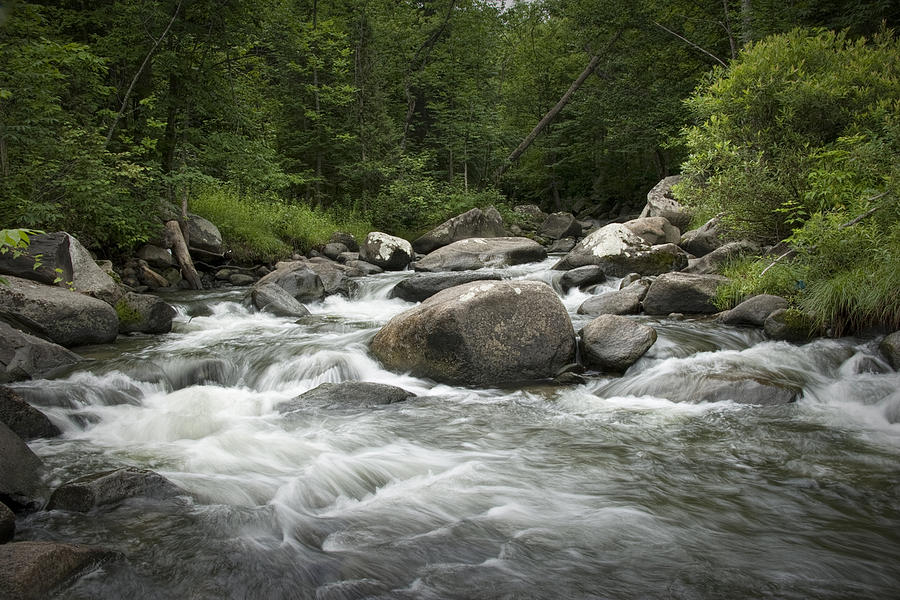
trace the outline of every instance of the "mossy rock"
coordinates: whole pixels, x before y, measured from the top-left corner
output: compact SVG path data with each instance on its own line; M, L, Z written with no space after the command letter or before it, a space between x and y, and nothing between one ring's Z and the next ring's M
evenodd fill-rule
M809 341L820 334L820 330L813 315L792 308L776 310L767 317L764 323L764 330L771 339L801 343Z

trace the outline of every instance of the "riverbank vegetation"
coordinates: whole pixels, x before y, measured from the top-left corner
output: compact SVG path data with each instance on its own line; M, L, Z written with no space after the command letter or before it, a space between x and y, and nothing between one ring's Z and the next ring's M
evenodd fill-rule
M239 259L269 261L321 244L334 228L360 233L371 228L410 237L467 208L495 204L505 215L517 203L608 219L638 211L648 190L662 177L685 171L682 198L707 216L724 211L731 230L769 244L785 240L797 252L772 264L776 256L731 266L736 282L724 299L766 290L791 293L796 303L842 328L899 320L894 290L898 252L896 169L898 113L896 6L883 0L827 1L541 0L526 2L467 0L320 2L316 0L99 0L95 2L20 0L0 6L0 228L66 229L104 256L125 255L158 232L160 202L189 209L219 224Z

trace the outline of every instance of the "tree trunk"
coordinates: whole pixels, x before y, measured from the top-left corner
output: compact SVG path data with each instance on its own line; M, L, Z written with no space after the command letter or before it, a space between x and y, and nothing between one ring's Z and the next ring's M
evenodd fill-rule
M748 45L753 40L752 31L752 9L751 0L741 0L742 33L741 38L744 46Z
M192 289L198 290L202 290L202 285L199 275L194 266L177 220L167 221L165 227L167 236L172 245L175 256L179 263L183 277L188 281Z
M506 171L525 151L543 130L569 102L574 94L580 87L597 66L605 54L622 34L620 29L613 37L603 51L593 56L587 66L560 99L553 108L551 108L529 134L509 156L501 167L495 173L494 178L497 182Z
M732 61L737 58L737 47L731 26L729 7L729 0L723 0L724 17L723 26L728 37L730 47L731 57Z

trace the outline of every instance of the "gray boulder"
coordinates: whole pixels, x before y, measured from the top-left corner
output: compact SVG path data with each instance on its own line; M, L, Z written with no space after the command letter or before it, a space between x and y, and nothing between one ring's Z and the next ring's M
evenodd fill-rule
M251 299L254 306L259 310L283 317L298 318L309 315L308 309L283 288L273 283L266 283L254 287L251 292Z
M112 342L118 333L118 318L112 306L100 300L59 287L44 285L14 277L7 277L8 285L0 285L0 319L12 324L25 331L66 347L90 344Z
M197 215L190 214L187 221L188 243L190 248L215 255L221 255L224 250L222 235L216 225L205 219Z
M45 510L63 510L79 512L87 512L93 508L116 503L126 499L136 497L164 499L185 495L186 492L164 477L152 471L133 467L127 467L89 475L64 483L53 492Z
M687 264L687 257L681 249L672 244L650 246L623 224L613 223L593 232L582 240L562 259L552 268L556 270L568 270L587 265L596 265L602 267L607 276L620 277L632 272L648 275L654 275L682 268Z
M556 240L569 237L576 238L582 235L582 226L571 213L565 212L559 212L548 215L541 225L538 230L538 234L544 237Z
M412 242L413 249L418 253L427 254L439 248L460 240L471 238L487 238L502 237L506 235L504 229L502 217L493 206L483 211L477 207L448 220Z
M312 302L321 301L325 295L325 287L319 275L311 269L307 263L302 261L278 262L275 270L263 277L255 284L254 289L261 287L267 284L274 284L284 289L295 299L300 302Z
M703 258L690 259L687 266L681 271L686 273L705 274L712 274L720 272L721 268L729 261L746 254L759 252L760 248L754 243L747 241L737 241L728 243L723 245L702 257Z
M390 298L399 298L409 302L420 302L443 290L460 285L476 281L489 280L500 280L501 276L497 273L478 271L469 272L419 273L400 282L390 291Z
M136 258L146 261L149 266L159 269L166 269L178 266L177 260L172 254L170 250L153 245L149 244L143 246L136 252Z
M385 270L394 271L405 269L415 256L411 244L406 240L380 232L369 232L360 248L360 259L380 267Z
M720 322L729 325L762 327L767 317L777 310L788 308L788 301L781 297L767 294L761 294L750 298L742 302L730 310L723 312L719 317Z
M364 275L373 275L385 272L382 268L362 260L349 260L344 264L348 267Z
M69 243L70 237L64 231L30 236L28 247L16 252L7 252L0 255L0 275L8 275L31 280L52 286L59 277L64 281L73 281L73 274Z
M73 237L69 235L69 247L73 271L73 277L72 284L75 290L79 292L101 300L113 306L124 295L124 291L104 270L99 267L87 249L83 246Z
M810 315L797 310L788 308L775 310L765 320L763 325L766 335L772 339L800 343L806 342L815 337L818 331L814 318Z
M4 424L0 422L0 501L11 508L16 509L32 506L43 491L41 476L43 465L41 461L30 449L20 437Z
M322 252L328 258L337 262L339 258L343 253L349 252L348 247L342 243L335 242L331 242L325 245Z
M607 314L598 317L585 326L579 333L581 339L580 344L582 361L586 366L606 371L623 372L640 358L657 341L657 333L653 328L633 321L621 316Z
M492 385L515 381L553 378L564 365L571 363L575 353L575 335L565 307L549 285L534 281L486 281L466 284L442 291L415 307L393 318L376 334L371 346L373 353L388 369L407 372L445 382L468 385Z
M880 352L884 355L888 362L895 370L900 369L900 331L897 331L885 336L879 345Z
M351 278L355 275L355 269L347 265L345 265L323 258L319 257L306 260L307 266L321 278L326 296L338 294L348 298L352 297L357 292L359 284Z
M549 254L558 253L568 253L577 245L577 239L570 237L559 239L554 241L548 246L547 250Z
M583 289L603 282L607 278L602 267L595 265L587 265L566 271L565 271L559 280L559 286L565 292L575 288Z
M489 267L497 267L521 264L543 260L547 257L547 252L541 245L527 238L501 237L497 238L472 238L458 241L433 251L413 265L415 270L429 272L474 270Z
M4 424L24 441L28 441L40 438L52 438L61 435L60 429L49 420L47 416L30 405L13 390L7 387L0 387L0 421Z
M578 314L595 315L621 315L638 314L641 309L641 303L652 283L647 279L641 279L622 289L608 292L589 298L582 303L577 310Z
M343 382L341 383L324 383L313 389L291 400L281 403L276 407L279 412L286 414L310 408L330 407L339 408L371 408L405 401L417 395L401 388L389 385L369 382Z
M156 296L127 292L116 305L116 311L119 318L119 332L125 334L138 332L156 334L167 333L171 331L173 319L177 313L173 307Z
M720 217L714 217L699 228L685 232L682 236L679 245L687 252L698 258L702 257L708 254L725 243L723 234L721 230Z
M336 231L330 237L328 241L330 243L337 243L342 244L347 247L350 252L359 252L359 245L356 239L351 233Z
M635 234L651 246L660 244L679 243L681 239L680 230L663 217L658 216L640 218L627 221L624 225Z
M699 403L723 401L728 400L742 404L763 405L780 405L794 402L798 394L797 390L781 385L749 378L735 379L720 377L706 377L693 392L693 401Z
M13 539L15 535L15 515L10 508L5 505L4 503L0 502L0 544L5 544Z
M664 217L673 225L681 230L685 229L690 223L692 216L691 211L677 202L672 195L672 187L681 180L681 176L677 175L664 178L647 193L647 202L640 217Z
M61 586L119 556L115 553L104 549L49 541L21 541L0 546L0 598L7 600L44 600L55 597Z
M16 329L0 320L0 383L5 383L22 380L46 378L52 377L79 362L81 357L59 345L49 342Z
M662 274L653 281L642 303L645 313L653 315L666 315L672 313L700 314L716 313L717 309L713 303L718 286L727 282L727 278L715 275L701 275L677 272Z

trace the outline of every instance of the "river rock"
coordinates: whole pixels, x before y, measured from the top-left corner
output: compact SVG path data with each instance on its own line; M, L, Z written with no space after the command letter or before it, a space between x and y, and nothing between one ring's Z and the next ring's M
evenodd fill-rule
M356 260L349 260L345 263L347 267L359 272L363 275L373 275L385 272L382 268L362 260Z
M0 320L0 384L21 380L47 378L52 377L80 361L81 357L59 345L49 342L16 329Z
M729 325L762 327L767 317L775 311L788 308L788 301L781 297L767 294L761 294L750 298L742 302L730 310L723 312L719 317L720 322Z
M52 438L61 435L60 429L49 420L46 415L33 407L18 395L13 389L6 387L0 387L0 421L4 424L24 441L28 441L40 438Z
M122 468L81 477L63 484L53 492L45 510L63 510L79 512L86 512L96 507L116 503L129 498L138 497L164 499L185 495L186 492L164 477L152 471L133 467Z
M146 261L149 266L155 268L164 270L178 266L177 260L172 254L170 250L153 245L149 244L143 246L136 252L136 258Z
M809 341L818 334L818 329L812 316L797 310L788 308L775 310L765 320L763 325L766 335L772 339L800 343Z
M681 180L681 176L677 175L664 178L648 192L646 206L639 217L663 217L680 230L684 229L689 225L692 218L691 211L677 202L672 195L672 187Z
M405 269L415 256L412 246L407 240L380 232L369 232L360 248L360 259L380 267L385 270L396 271Z
M27 248L21 249L15 253L11 252L0 254L0 274L13 276L31 280L52 286L59 277L64 281L73 281L72 263L69 247L69 236L64 231L54 233L33 235L29 237L29 244ZM35 268L36 261L39 266Z
M501 280L501 276L497 273L481 271L468 272L419 273L401 281L390 291L390 298L400 298L409 302L420 302L445 289L476 281L489 280Z
M797 390L773 383L760 381L751 378L733 379L722 377L707 377L699 385L697 389L693 391L693 401L699 403L723 401L730 400L741 404L764 405L779 405L794 402L798 394Z
M422 254L427 254L439 248L460 240L471 238L492 238L506 236L501 214L492 206L483 211L477 207L446 221L424 235L413 241L412 246L415 251Z
M602 267L595 265L587 265L569 270L563 273L559 280L559 285L562 290L566 292L574 288L584 289L603 282L607 278Z
M650 275L658 274L682 268L687 264L687 257L682 250L673 244L650 246L623 224L612 223L588 235L570 252L552 268L556 270L568 270L587 265L596 265L602 267L607 276L620 277L632 272Z
M630 220L624 223L625 226L649 245L667 244L671 243L678 244L681 238L679 229L670 223L665 217L647 217Z
M749 241L738 241L725 244L707 254L701 258L694 259L690 259L687 266L681 271L685 273L706 274L712 274L720 272L722 267L729 261L746 254L759 252L760 249L758 245Z
M538 230L538 234L544 237L556 240L569 237L576 238L582 235L582 229L581 225L571 213L565 212L559 212L548 215L541 225Z
M653 328L633 321L625 317L608 314L595 318L579 332L581 339L580 345L582 360L586 366L606 371L623 372L640 358L657 341L657 333Z
M539 244L527 238L500 237L496 238L471 238L455 242L434 251L414 264L414 270L429 272L474 270L489 267L497 267L515 265L544 260L547 256L546 250Z
M5 320L30 333L66 347L80 345L112 342L118 333L118 318L112 306L100 300L59 287L45 285L14 277L7 277L8 285L0 285L0 320Z
M207 253L215 255L222 255L224 250L223 239L219 229L211 222L197 215L190 214L187 220L188 243L191 250L199 250L203 253Z
M577 239L570 237L559 239L552 242L547 249L548 254L558 253L562 253L564 254L569 252L574 248L577 243Z
M134 332L157 334L167 333L171 331L173 318L178 314L173 307L156 296L127 292L116 305L116 311L119 318L119 332L125 334Z
M897 331L885 336L879 345L879 350L885 357L888 363L896 370L900 369L900 331Z
M698 258L703 257L721 246L725 243L723 234L721 230L720 217L714 217L699 228L685 232L682 236L679 245L687 252Z
M349 252L349 248L345 244L334 242L329 242L323 248L323 254L328 258L332 260L337 261L342 254Z
M15 535L15 515L10 508L5 505L4 503L0 502L0 544L5 544L13 539Z
M351 233L336 231L330 237L328 241L330 243L340 243L347 247L350 252L359 252L360 247L355 237Z
M323 284L326 296L338 294L348 298L352 297L355 294L359 287L358 283L352 279L355 273L355 269L347 265L343 265L325 258L319 257L317 258L310 258L305 261L308 267L319 276Z
M118 557L116 553L100 548L47 541L21 541L0 546L0 598L7 600L45 600L55 596L61 587L89 571L98 568L104 563Z
M0 501L11 508L16 509L32 505L41 494L42 490L41 471L43 467L41 460L34 454L22 439L3 423L0 423Z
M298 318L306 316L310 314L309 310L282 287L273 283L266 283L254 287L251 292L251 301L258 310L283 317Z
M286 414L312 407L359 408L371 408L405 401L417 395L401 388L389 385L369 382L344 382L340 383L324 383L309 391L291 400L281 403L276 407L279 412Z
M589 298L582 303L577 310L578 314L595 315L621 315L638 314L641 309L641 303L650 287L651 283L649 279L641 279L622 289L608 292Z
M124 290L102 269L96 263L90 253L76 238L69 236L69 248L73 271L72 285L76 291L101 300L112 306L125 294Z
M376 335L371 346L373 353L390 370L403 371L445 382L469 385L491 385L515 381L551 378L564 366L572 362L575 352L575 335L565 307L549 285L534 281L489 281L466 284L442 291L415 307L391 319Z
M234 273L229 276L228 281L231 285L238 287L248 286L254 284L258 279L252 275L244 273Z
M286 291L299 302L312 302L321 301L325 295L325 287L319 275L311 269L304 259L299 261L278 262L274 271L262 278L255 284L254 289L270 284L278 285Z
M716 275L700 275L675 272L662 274L653 281L642 303L645 313L653 315L666 315L672 313L698 314L705 313L714 313L718 311L713 302L718 286L727 282L727 278Z

